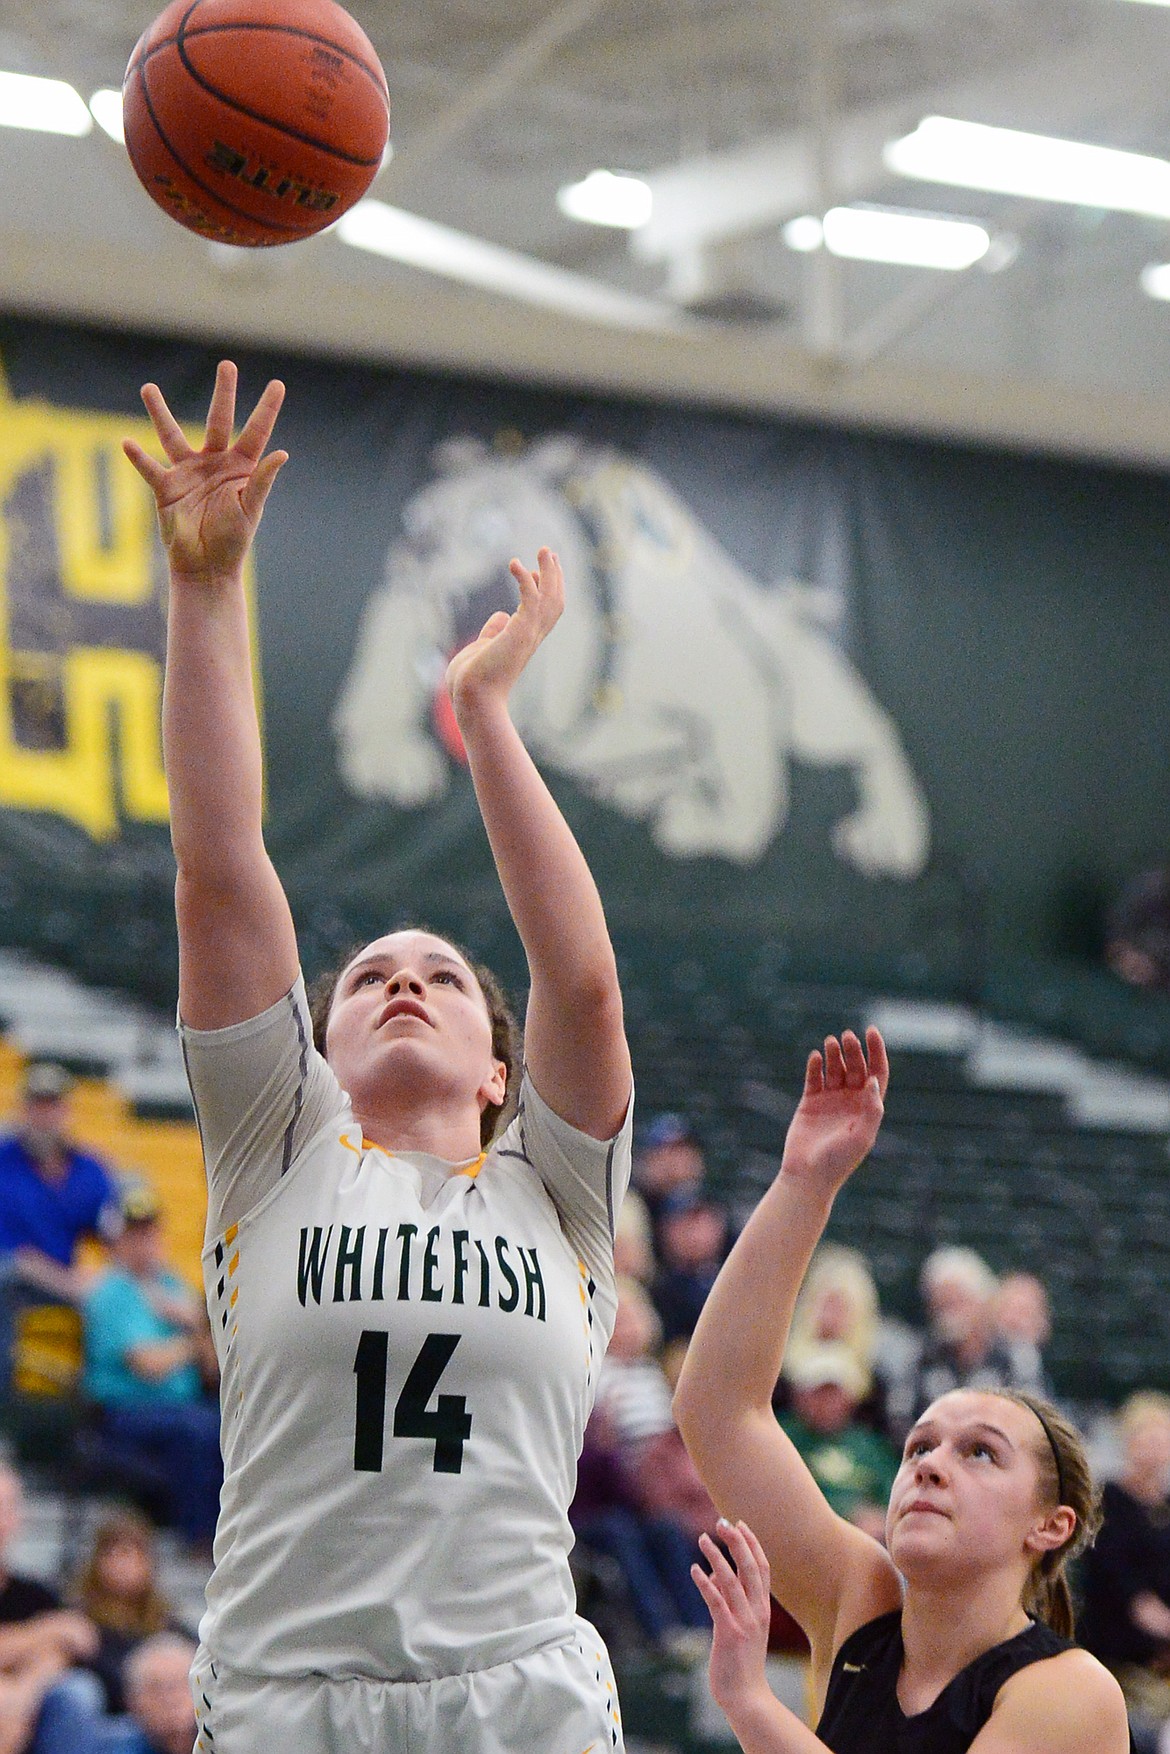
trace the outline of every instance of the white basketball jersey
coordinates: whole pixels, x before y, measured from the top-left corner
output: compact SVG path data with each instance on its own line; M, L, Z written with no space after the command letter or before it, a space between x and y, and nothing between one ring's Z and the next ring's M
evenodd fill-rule
M572 1635L576 1603L567 1559L573 1538L567 1514L597 1370L615 1321L612 1221L629 1179L632 1115L612 1142L594 1141L555 1116L524 1077L518 1116L480 1161L460 1170L420 1153L397 1155L364 1141L346 1096L313 1045L302 983L262 1016L219 1032L182 1031L209 1176L210 1206L203 1272L221 1366L225 1484L201 1639L211 1656L252 1674L424 1679L486 1668Z

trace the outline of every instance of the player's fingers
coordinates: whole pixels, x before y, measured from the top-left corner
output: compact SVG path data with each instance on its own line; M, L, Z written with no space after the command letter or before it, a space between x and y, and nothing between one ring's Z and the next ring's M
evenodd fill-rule
M705 1533L699 1535L699 1546L711 1568L711 1572L726 1600L733 1601L742 1595L742 1588L732 1565L718 1543ZM726 1537L731 1526L721 1518L718 1524L721 1539Z
M877 1079L879 1091L883 1098L888 1087L889 1077L889 1066L888 1057L883 1038L879 1030L874 1026L870 1026L866 1033L866 1042L870 1075Z
M249 518L257 518L262 511L269 492L279 471L288 459L288 452L276 451L264 457L245 483L241 495L241 500L245 511Z
M236 444L237 451L250 462L261 457L269 441L285 396L285 385L279 380L274 379L267 384L240 434Z
M172 414L158 386L152 382L142 386L141 398L149 414L165 453L171 462L178 462L194 454L179 423Z
M167 467L143 450L134 440L127 438L122 441L123 452L153 492L158 492L165 481L168 473Z
M238 374L235 363L224 359L219 363L205 427L204 451L221 451L227 449L231 442L235 411L235 403Z
M734 1624L731 1612L719 1589L710 1576L698 1563L691 1565L691 1576L710 1613L713 1625L729 1627Z
M762 1545L752 1529L741 1520L737 1526L746 1544L752 1553L758 1575L766 1593L770 1595L770 1565Z
M527 567L517 558L513 558L509 565L509 571L519 587L521 601L531 601L538 596L539 588L537 574Z
M554 611L559 616L564 600L564 578L563 571L558 555L550 548L544 545L540 550L538 556L539 579L542 598L549 612Z
M720 1533L727 1545L734 1563L737 1577L747 1605L758 1610L767 1594L754 1550L744 1534L742 1525L734 1525L721 1520L719 1527Z
M821 1094L824 1088L824 1074L823 1059L819 1050L814 1050L809 1054L806 1068L805 1087L805 1095L814 1096Z
M477 638L490 640L496 638L508 624L511 618L507 611L499 610L492 613L481 629Z
M854 1089L862 1089L867 1081L869 1074L860 1040L852 1030L845 1030L840 1038L845 1068L845 1077L847 1086Z
M825 1068L825 1084L827 1089L836 1090L842 1088L845 1082L845 1063L840 1044L834 1036L825 1038L824 1050Z

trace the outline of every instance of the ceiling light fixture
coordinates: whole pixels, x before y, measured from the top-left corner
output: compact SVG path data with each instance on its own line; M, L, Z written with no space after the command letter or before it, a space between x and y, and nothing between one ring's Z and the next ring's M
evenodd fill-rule
M1143 290L1150 298L1161 301L1170 301L1170 263L1149 265L1143 269L1140 275L1140 284Z
M124 143L122 92L111 88L101 88L93 93L89 101L90 112L103 130L109 137L120 143Z
M926 117L912 133L886 145L882 156L888 168L909 178L997 193L1170 219L1170 162L1151 156L936 116Z
M93 126L93 119L83 99L72 86L62 81L0 71L0 125L16 128L80 137L89 133Z
M560 267L439 224L367 196L331 227L331 234L344 243L418 269L524 302L611 326L654 331L676 330L686 322L672 306L613 288Z
M580 181L562 186L556 196L557 207L569 217L581 222L630 230L636 230L647 224L651 218L653 198L650 186L638 177L597 168Z
M805 252L817 249L822 241L831 254L842 258L960 272L986 256L992 238L983 226L968 220L861 205L829 209L822 222L809 214L790 221L781 232L790 248Z

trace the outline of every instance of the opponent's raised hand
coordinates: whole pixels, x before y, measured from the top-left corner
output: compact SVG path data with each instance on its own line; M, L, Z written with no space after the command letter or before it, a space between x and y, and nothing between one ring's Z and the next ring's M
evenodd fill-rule
M784 1176L805 1182L832 1197L872 1149L883 1117L883 1100L888 1085L889 1067L884 1043L877 1028L868 1028L864 1049L856 1033L846 1030L840 1038L826 1038L823 1052L814 1050L809 1056L803 1093L786 1138L782 1169Z
M712 1616L713 1635L709 1672L712 1695L732 1719L753 1694L768 1693L765 1668L771 1613L769 1564L758 1540L746 1523L732 1524L721 1518L718 1531L730 1554L732 1564L708 1534L700 1534L699 1545L712 1570L707 1574L698 1564L691 1567L691 1575Z
M130 438L123 441L124 452L155 495L161 534L175 578L206 582L235 572L249 549L270 488L288 453L281 450L266 452L284 395L284 385L270 380L238 437L233 438L237 377L235 364L223 360L218 368L201 450L192 449L157 385L147 383L141 394L168 462L161 463Z
M489 618L476 639L453 655L446 673L446 684L458 717L487 697L494 696L505 700L531 657L558 620L564 607L564 577L559 559L550 548L540 548L535 571L513 558L509 569L518 586L520 601L514 612L497 611Z

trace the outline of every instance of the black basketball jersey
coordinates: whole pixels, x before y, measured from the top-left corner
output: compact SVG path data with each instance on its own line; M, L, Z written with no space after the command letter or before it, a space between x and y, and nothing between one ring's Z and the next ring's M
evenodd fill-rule
M1018 1670L1074 1647L1071 1643L1040 1623L1033 1623L1016 1636L989 1649L962 1669L925 1711L908 1717L901 1709L895 1691L904 1656L899 1609L861 1626L844 1641L834 1661L817 1735L835 1754L964 1754L989 1718L999 1689Z

